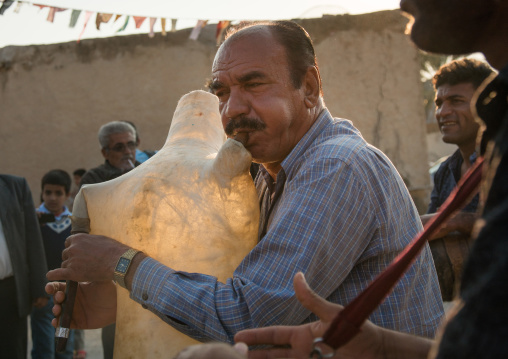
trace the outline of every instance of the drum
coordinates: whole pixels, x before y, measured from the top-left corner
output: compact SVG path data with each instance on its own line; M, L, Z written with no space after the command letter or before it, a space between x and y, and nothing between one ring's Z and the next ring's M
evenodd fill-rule
M251 156L241 143L230 139L226 140L220 118L217 97L204 91L195 91L183 97L178 104L165 145L158 153L138 167L120 177L103 183L84 186L76 198L73 215L77 218L90 218L90 233L105 235L119 240L176 270L209 274L225 282L248 253L257 243L259 207L256 191L250 174ZM172 358L183 348L197 342L178 331L136 302L130 299L128 291L121 287L117 287L118 299L114 358Z

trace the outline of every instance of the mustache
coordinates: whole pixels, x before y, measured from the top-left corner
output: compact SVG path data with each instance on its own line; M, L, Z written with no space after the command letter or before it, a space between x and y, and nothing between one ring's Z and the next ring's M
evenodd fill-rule
M230 119L225 127L225 133L229 136L233 136L236 129L258 130L262 130L266 128L266 126L261 120L254 118L250 118L243 115L238 117Z

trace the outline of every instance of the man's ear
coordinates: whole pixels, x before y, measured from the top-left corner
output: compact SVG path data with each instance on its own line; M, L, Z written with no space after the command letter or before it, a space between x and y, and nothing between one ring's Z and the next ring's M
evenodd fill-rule
M107 153L109 152L107 152L108 150L104 148L102 148L101 151L102 154L105 159L106 159L108 158Z
M315 107L319 103L321 84L320 76L319 71L315 66L309 66L305 75L303 84L305 92L305 97L304 101L306 105L309 109Z

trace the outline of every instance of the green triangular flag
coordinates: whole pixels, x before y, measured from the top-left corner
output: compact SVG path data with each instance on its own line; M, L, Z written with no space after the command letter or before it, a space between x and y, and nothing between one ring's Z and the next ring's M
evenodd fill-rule
M123 26L118 30L115 32L120 32L125 30L129 21L130 17L131 16L127 16L127 17Z

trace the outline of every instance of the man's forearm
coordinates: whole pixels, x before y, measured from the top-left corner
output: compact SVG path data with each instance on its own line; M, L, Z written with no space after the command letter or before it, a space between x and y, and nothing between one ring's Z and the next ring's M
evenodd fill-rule
M452 232L458 231L459 232L466 235L471 235L472 230L477 217L477 213L459 212L453 217L448 221L441 226L437 232L435 232L429 240L441 238ZM435 216L438 214L433 213L420 216L421 221L424 226Z

